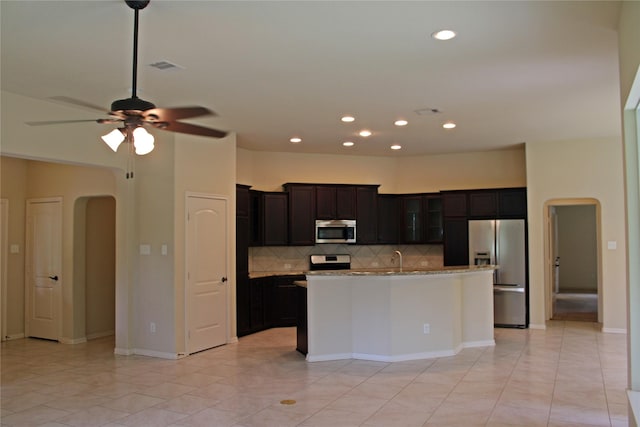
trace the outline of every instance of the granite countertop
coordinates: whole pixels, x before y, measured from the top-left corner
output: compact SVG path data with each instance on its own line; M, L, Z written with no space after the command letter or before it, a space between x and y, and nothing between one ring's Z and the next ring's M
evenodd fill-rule
M249 274L249 278L256 278L274 276L303 275L324 276L361 276L365 275L378 276L403 275L422 275L451 274L484 271L490 271L500 268L496 265L483 265L481 266L470 265L466 266L458 266L431 268L405 268L402 272L397 268L378 268L342 270L295 271L253 272Z
M466 266L457 266L433 268L415 269L405 269L399 272L399 268L387 269L372 269L358 270L359 269L346 270L310 271L305 273L309 276L313 275L316 276L388 276L415 275L425 275L448 274L467 273L483 271L493 271L499 267L495 265L483 265L481 266L470 265Z

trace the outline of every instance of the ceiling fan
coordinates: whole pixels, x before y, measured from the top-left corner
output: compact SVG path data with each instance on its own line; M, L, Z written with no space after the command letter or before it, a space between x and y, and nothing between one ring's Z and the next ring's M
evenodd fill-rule
M143 155L153 150L153 136L146 131L144 126L149 126L173 132L217 138L225 137L227 132L197 125L180 122L182 120L207 115L214 115L214 113L206 108L198 106L167 108L158 108L152 103L137 97L138 16L140 11L148 5L151 0L125 0L126 4L134 10L133 55L132 91L131 98L117 100L112 103L110 110L107 114L111 117L92 120L74 120L26 122L26 124L33 126L94 121L101 124L121 124L121 127L101 137L114 152L125 139L133 144L136 154ZM103 109L79 100L62 96L58 96L51 99L97 110L102 112Z

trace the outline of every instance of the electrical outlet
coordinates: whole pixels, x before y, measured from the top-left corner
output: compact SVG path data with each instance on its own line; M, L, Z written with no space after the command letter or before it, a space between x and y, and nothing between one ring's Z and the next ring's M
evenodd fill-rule
M423 325L423 333L426 334L430 334L430 324L427 323Z
M156 333L156 326L155 322L150 322L150 332L152 333Z
M288 263L285 263L284 265L284 269L287 270L291 269L292 267L292 265Z
M427 267L429 264L429 262L427 261L421 261L420 264L420 266Z

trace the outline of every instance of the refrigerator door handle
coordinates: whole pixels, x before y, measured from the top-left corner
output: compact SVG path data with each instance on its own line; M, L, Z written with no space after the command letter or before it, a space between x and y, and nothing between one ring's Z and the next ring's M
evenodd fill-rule
M495 255L496 263L499 267L500 253L500 244L498 236L499 236L500 221L496 219L495 224L495 233L494 237L495 251ZM501 282L500 277L500 273L499 268L493 271L495 271L495 279L494 283L499 283Z

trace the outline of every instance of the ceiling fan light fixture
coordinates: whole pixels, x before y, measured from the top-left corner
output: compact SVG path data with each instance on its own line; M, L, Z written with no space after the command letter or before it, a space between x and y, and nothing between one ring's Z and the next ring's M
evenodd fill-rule
M143 127L138 127L132 132L133 138L133 142L136 154L140 155L144 155L150 153L154 148L154 139L153 135L149 134Z
M101 139L116 153L120 144L124 141L125 137L121 129L117 129L112 129L112 131L105 135L101 136Z

